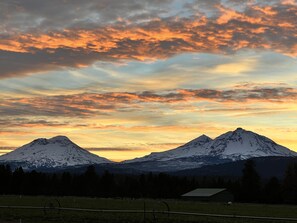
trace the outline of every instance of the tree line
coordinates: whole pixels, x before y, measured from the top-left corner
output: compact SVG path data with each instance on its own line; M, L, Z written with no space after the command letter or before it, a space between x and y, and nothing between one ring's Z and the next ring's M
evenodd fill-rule
M12 171L9 165L0 165L0 194L31 195L66 196L112 197L123 198L178 198L183 194L197 188L226 188L233 193L237 202L270 203L284 203L297 204L297 164L289 165L283 179L281 180L275 177L268 180L261 179L255 168L255 164L253 160L246 160L242 173L242 177L236 179L232 178L227 179L223 177L189 177L173 176L162 173L155 174L151 173L139 175L118 175L112 174L106 171L102 174L97 173L94 166L89 166L84 173L76 174L67 172L61 173L45 173L33 171L29 172L25 172L21 167Z

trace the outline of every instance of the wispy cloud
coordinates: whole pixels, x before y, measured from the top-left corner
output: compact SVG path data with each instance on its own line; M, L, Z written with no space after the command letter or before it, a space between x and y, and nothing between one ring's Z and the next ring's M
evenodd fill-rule
M297 99L297 89L288 87L272 87L268 88L264 87L243 88L243 84L241 88L237 88L230 90L204 89L183 89L161 92L146 91L144 92L120 92L98 93L88 93L68 95L46 96L42 97L20 98L4 99L0 100L1 109L0 114L8 116L20 116L24 115L37 116L52 116L81 117L95 115L104 115L108 116L111 112L120 111L122 112L134 110L140 110L144 106L158 104L168 105L172 104L200 102L206 101L222 103L230 103L263 102L270 103L295 102ZM34 120L36 121L26 122L27 126L41 125L45 124L55 126L62 124L43 120ZM20 124L23 120L18 120ZM0 120L2 122L7 120Z

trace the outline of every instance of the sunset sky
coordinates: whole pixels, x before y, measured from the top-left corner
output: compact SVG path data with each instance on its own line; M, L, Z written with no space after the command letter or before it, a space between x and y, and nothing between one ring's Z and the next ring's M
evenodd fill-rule
M37 138L48 138L58 135L65 135L80 146L109 159L118 161L141 156L157 151L162 151L174 148L202 134L212 137L240 127L262 134L297 152L297 2L293 0L144 0L52 0L48 1L34 0L0 0L0 148L0 154L27 143Z

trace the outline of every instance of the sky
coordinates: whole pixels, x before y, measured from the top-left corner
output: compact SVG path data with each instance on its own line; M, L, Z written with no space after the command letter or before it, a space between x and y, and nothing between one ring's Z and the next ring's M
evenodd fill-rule
M214 138L223 133L240 127L264 135L297 152L297 2L293 0L153 0L53 0L49 1L29 0L0 0L0 145L2 154L38 138L48 138L58 135L66 135L74 142L96 154L117 161L139 157L150 153L174 148L203 134Z

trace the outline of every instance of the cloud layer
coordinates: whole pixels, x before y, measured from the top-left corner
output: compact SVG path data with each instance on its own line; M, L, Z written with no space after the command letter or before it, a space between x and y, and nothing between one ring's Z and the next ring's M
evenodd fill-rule
M23 75L38 72L72 67L76 68L86 66L98 61L139 60L151 60L167 58L177 54L188 52L213 53L230 54L242 49L272 50L293 57L297 56L297 28L295 24L297 17L297 6L295 1L245 1L241 6L235 1L208 1L200 0L185 4L177 9L174 1L107 1L89 1L85 3L78 1L65 1L63 5L29 0L27 1L5 1L1 4L17 10L10 17L3 10L2 14L3 20L0 44L0 65L1 69L0 78ZM56 9L55 16L51 16Z
M139 110L144 107L158 103L163 105L192 103L204 101L222 103L241 103L246 104L247 102L290 103L294 103L297 99L297 89L293 88L283 87L268 88L262 87L244 88L241 85L241 88L230 90L200 89L182 89L163 92L154 92L150 91L140 92L120 92L98 93L87 93L68 95L63 95L40 97L4 99L0 100L0 107L1 105L0 115L5 116L20 116L24 115L37 116L53 116L80 117L96 115L109 115L109 113L114 111L123 112L135 110ZM55 123L47 123L51 125L55 125Z

